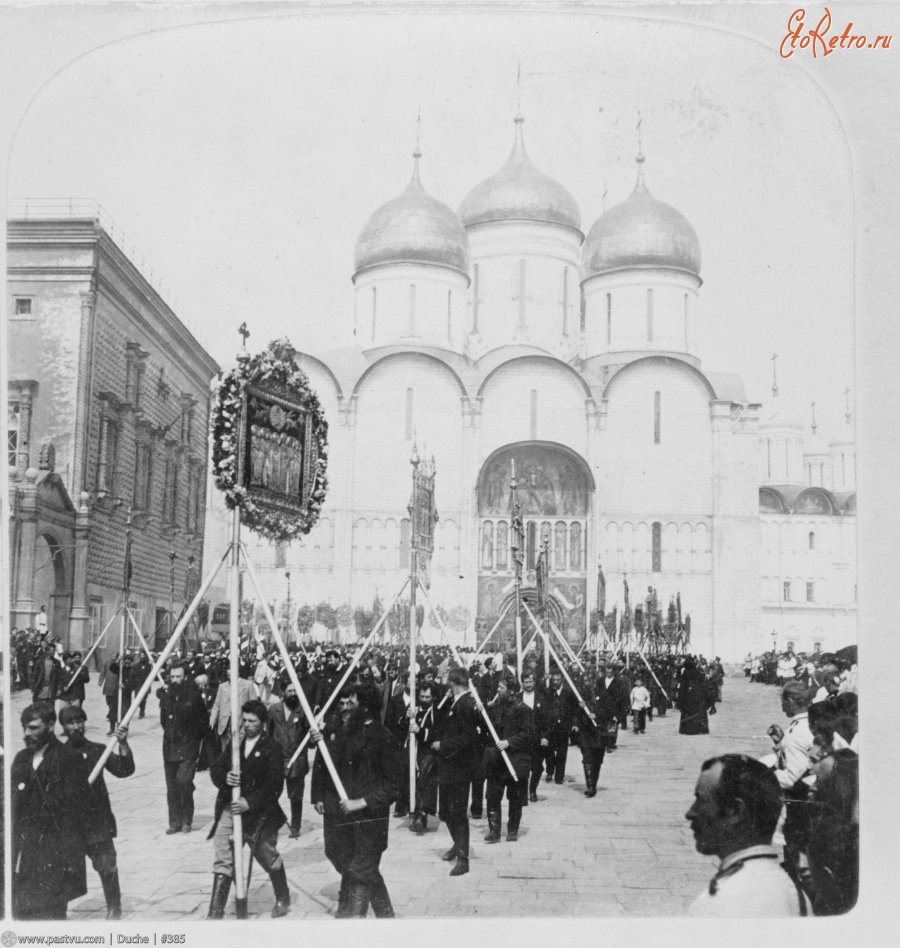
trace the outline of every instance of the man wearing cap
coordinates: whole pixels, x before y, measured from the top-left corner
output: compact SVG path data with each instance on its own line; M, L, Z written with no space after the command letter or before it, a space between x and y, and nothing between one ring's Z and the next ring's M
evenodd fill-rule
M342 676L341 657L338 651L332 648L325 651L325 666L320 680L315 703L314 711L320 710L330 698Z
M94 783L89 788L89 809L80 814L86 845L86 851L94 869L100 877L107 908L107 919L116 920L121 918L122 908L116 849L113 841L117 834L117 827L104 778L104 770L117 778L127 778L135 773L135 761L127 740L128 728L118 725L115 731L117 743ZM67 745L83 762L85 781L105 752L105 745L87 740L85 736L86 713L81 707L71 706L62 709L59 715L59 722L67 739Z

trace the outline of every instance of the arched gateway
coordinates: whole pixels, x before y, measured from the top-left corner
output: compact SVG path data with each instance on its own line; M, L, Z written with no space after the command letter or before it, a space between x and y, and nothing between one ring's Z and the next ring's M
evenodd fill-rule
M476 635L479 644L496 623L505 606L514 600L514 566L510 544L512 514L510 484L514 459L526 536L522 593L532 612L536 609L535 568L542 536L548 536L550 555L550 587L554 592L549 601L548 614L570 643L579 645L585 636L588 557L588 526L595 484L586 462L570 449L557 443L528 441L502 447L489 456L480 470L477 488L479 523L478 566L479 572ZM514 648L514 606L493 639L505 648ZM523 609L523 629L530 627Z

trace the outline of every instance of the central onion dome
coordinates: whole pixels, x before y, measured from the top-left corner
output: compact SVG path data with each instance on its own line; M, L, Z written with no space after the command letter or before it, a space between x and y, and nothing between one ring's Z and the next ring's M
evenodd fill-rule
M502 221L533 221L563 225L580 232L580 212L570 193L560 184L534 167L525 150L523 138L523 115L517 114L514 120L516 128L514 145L508 160L499 171L476 186L469 192L460 205L459 216L466 227L478 224Z
M586 277L612 270L638 266L662 267L683 270L699 276L701 261L700 244L695 230L681 212L651 195L644 184L642 169L644 158L640 153L637 158L638 178L634 191L626 200L607 211L595 222L586 239L582 251Z
M355 252L355 272L379 265L405 263L438 265L465 273L468 265L468 236L453 210L428 194L422 186L419 176L419 160L422 154L417 148L413 154L415 162L412 180L404 192L380 207L369 217L357 241Z

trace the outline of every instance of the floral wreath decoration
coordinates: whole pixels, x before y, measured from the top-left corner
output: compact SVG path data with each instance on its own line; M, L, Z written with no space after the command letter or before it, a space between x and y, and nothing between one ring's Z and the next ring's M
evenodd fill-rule
M255 532L273 541L288 542L309 533L318 520L327 491L328 427L318 397L310 386L307 376L297 364L293 347L287 338L272 341L262 353L240 360L237 366L224 377L219 385L213 409L213 467L216 485L225 495L226 507L232 511L238 505L242 510L242 523ZM317 444L317 456L315 482L305 510L287 515L278 513L253 502L244 488L236 483L237 473L236 435L241 406L241 394L247 385L268 383L284 386L299 398L309 414Z

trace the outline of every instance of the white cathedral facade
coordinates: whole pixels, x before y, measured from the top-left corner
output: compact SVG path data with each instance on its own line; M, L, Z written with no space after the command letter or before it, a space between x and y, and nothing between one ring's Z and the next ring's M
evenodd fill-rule
M749 403L739 377L703 369L698 356L701 250L695 230L683 215L648 192L639 155L636 188L626 200L605 212L585 234L576 202L563 186L537 170L525 152L522 116L516 116L513 152L498 172L473 188L455 211L430 196L420 182L417 151L410 186L371 214L356 243L353 348L299 355L330 422L329 492L320 523L303 541L283 550L251 539L251 551L274 603L284 600L290 583L292 604L369 607L376 595L387 605L408 574L412 448L435 458L438 522L431 571L431 599L452 618L459 640L472 644L492 628L513 593L508 496L514 459L526 525L525 588L533 587L535 559L542 535L550 538L551 616L575 646L583 640L589 611L596 606L598 561L605 571L607 611L622 604L626 576L634 605L654 586L664 609L677 592L691 618L691 650L733 662L772 646L833 649L855 639L855 504L852 439L831 446L803 444L803 429L779 407ZM212 488L206 550L214 558L228 537L220 495ZM439 641L426 618L425 639ZM511 618L500 632L511 636Z

